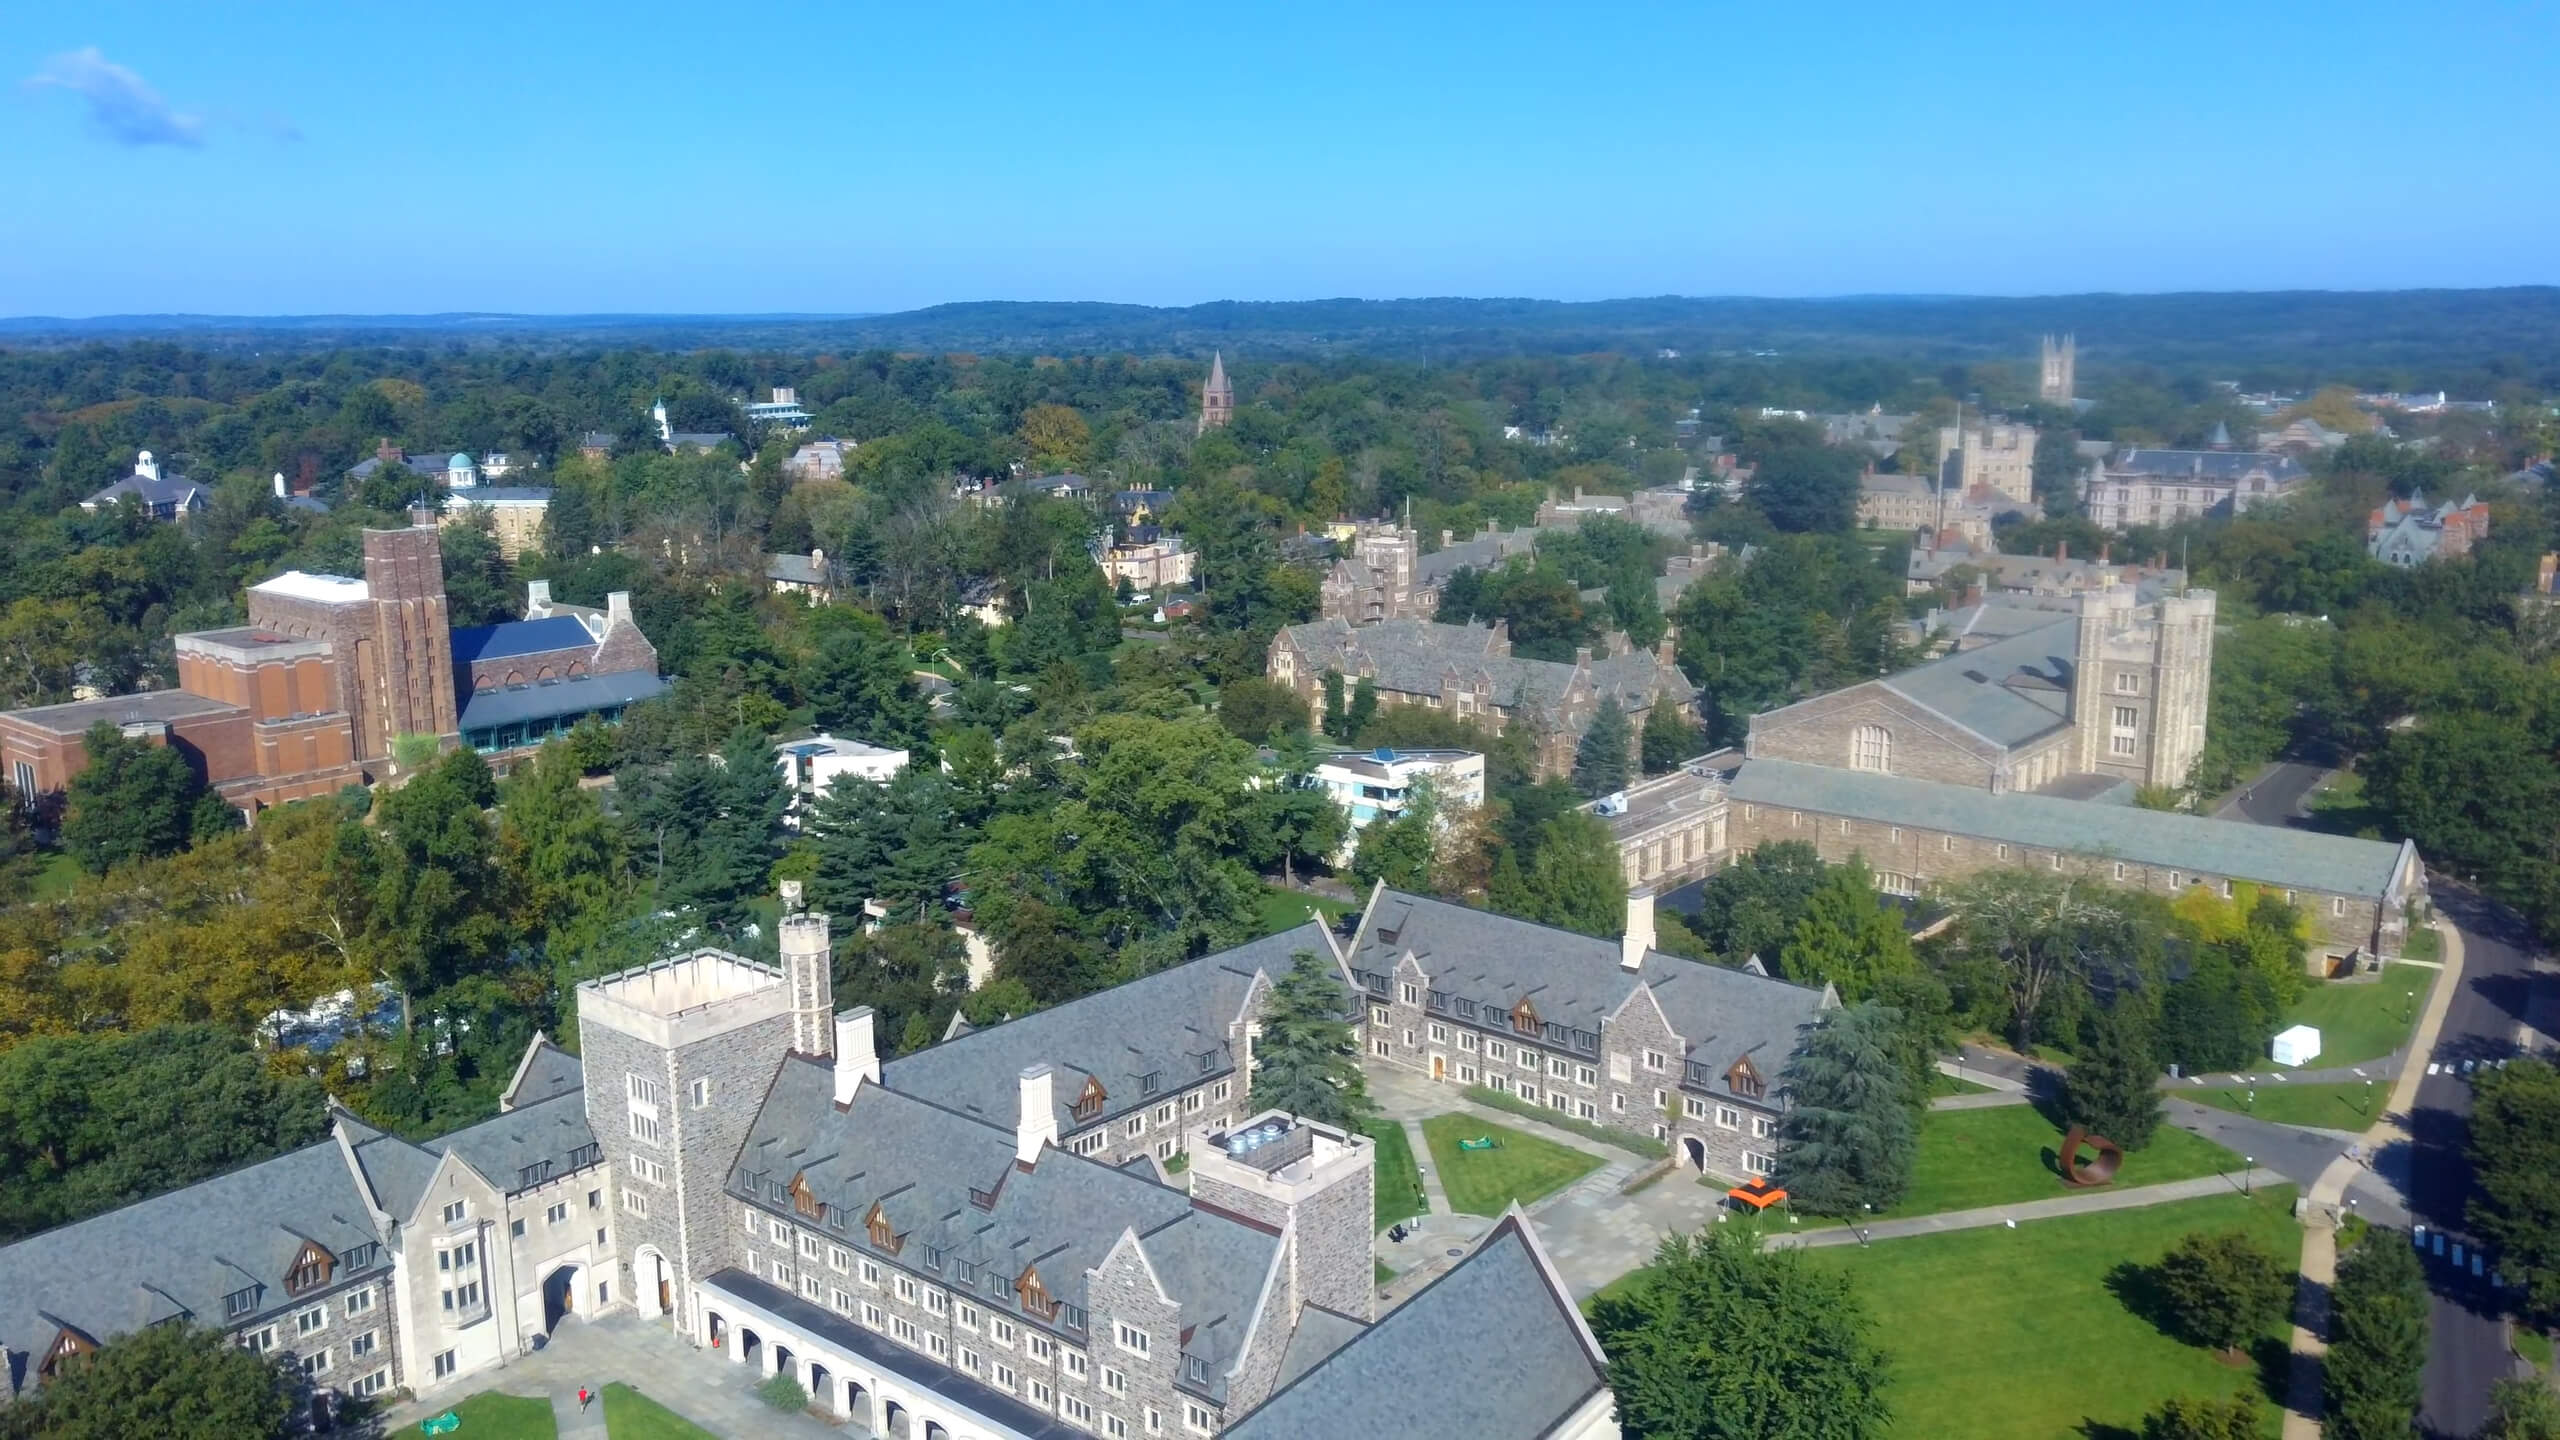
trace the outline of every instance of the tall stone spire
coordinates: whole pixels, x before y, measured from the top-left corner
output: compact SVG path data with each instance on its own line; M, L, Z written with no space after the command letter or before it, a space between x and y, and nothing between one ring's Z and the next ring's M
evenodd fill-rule
M1212 368L1202 393L1202 406L1196 433L1205 433L1206 429L1227 424L1231 420L1234 400L1232 386L1223 368L1222 352L1213 352Z

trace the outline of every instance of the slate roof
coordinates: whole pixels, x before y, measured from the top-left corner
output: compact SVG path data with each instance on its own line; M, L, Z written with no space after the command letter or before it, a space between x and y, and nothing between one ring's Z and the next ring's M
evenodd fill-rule
M584 1110L583 1089L573 1089L533 1103L520 1105L493 1118L425 1142L425 1147L438 1153L455 1153L503 1193L512 1194L572 1170L572 1156L597 1144Z
M2379 900L2393 893L2405 849L2403 845L2112 804L1941 784L1887 775L1756 758L1746 761L1730 785L1731 800L1889 824L1901 824L2000 841L2035 850L2114 859L2206 877L2229 877L2285 888L2312 890Z
M1362 1321L1311 1305L1303 1308L1291 1337L1275 1382L1275 1390L1284 1389L1296 1379L1364 1332L1369 1327Z
M773 553L766 556L766 574L769 579L780 582L816 586L827 584L827 573L823 564L804 554L786 553Z
M1047 1062L1059 1067L1052 1087L1062 1136L1096 1123L1074 1119L1070 1109L1089 1077L1099 1079L1106 1094L1101 1120L1160 1103L1164 1096L1234 1069L1227 1027L1239 1018L1257 968L1277 980L1301 948L1330 961L1335 953L1321 924L1311 923L966 1035L890 1061L883 1069L884 1084L1003 1126L1009 1136L1018 1116L1020 1072L1034 1063ZM1146 1092L1141 1078L1151 1072L1160 1076L1157 1092Z
M441 480L448 472L447 462L429 455L407 455L399 462L417 478ZM362 481L370 478L379 471L383 463L379 455L368 458L349 468L345 473L351 479Z
M511 504L547 504L555 492L547 487L505 486L476 486L450 492L447 499L448 508L478 504L492 505Z
M1359 627L1335 617L1287 627L1286 633L1314 669L1373 676L1379 688L1409 694L1442 695L1444 683L1453 673L1461 686L1470 687L1481 676L1495 706L1556 711L1577 667L1572 663L1531 659L1496 653L1497 637L1491 629L1399 618ZM1621 654L1592 658L1589 676L1600 695L1629 710L1648 708L1666 686L1684 700L1695 690L1676 666L1664 667L1650 650L1632 649Z
M454 628L451 633L452 654L457 665L572 649L591 649L598 641L580 620L567 616L551 616L539 619L502 622L492 625Z
M379 1243L363 1196L335 1138L325 1138L284 1155L0 1247L0 1392L34 1383L33 1364L66 1325L96 1343L180 1313L227 1330L306 1301L286 1294L285 1274L310 1241L341 1257ZM228 1315L226 1296L253 1288L255 1310L240 1317ZM385 1273L390 1257L378 1248L364 1273ZM355 1278L343 1262L331 1285Z
M165 475L155 477L135 474L126 476L94 493L83 504L92 508L105 508L129 497L150 508L170 507L179 510L201 510L207 501L205 489L183 476Z
M672 432L665 443L672 450L690 449L700 451L712 450L734 439L728 432Z
M1466 1259L1387 1316L1290 1381L1223 1434L1236 1440L1510 1440L1542 1438L1606 1386L1606 1359L1515 1210Z
M2077 633L2076 616L2057 612L2044 624L2030 626L1991 643L1959 651L1880 679L1878 684L1978 736L2010 749L2067 726Z
M1397 960L1409 950L1429 978L1432 992L1476 1002L1488 1028L1501 1028L1517 1001L1526 996L1542 1022L1590 1033L1596 1040L1603 1018L1615 1012L1641 979L1689 1046L1687 1060L1720 1075L1746 1054L1763 1074L1774 1075L1828 1002L1822 990L1650 950L1637 973L1622 967L1620 943L1401 891L1380 889L1363 918L1347 962L1354 971L1391 977Z
M464 698L457 725L463 731L485 729L616 708L660 695L668 688L665 681L646 669L556 680L503 689L477 691Z
M171 723L192 717L240 711L242 707L218 699L176 689L163 689L7 711L15 719L60 735L79 735L101 720L121 726L133 723Z
M1423 585L1436 585L1460 568L1491 569L1512 556L1531 553L1541 532L1534 527L1504 531L1495 531L1452 543L1428 554L1418 556L1415 562L1416 580Z
M2305 478L2308 472L2295 457L2279 453L2135 448L2104 464L2109 476L2156 477L2164 480L2199 479L2232 484L2260 471L2280 486Z
M582 1061L559 1048L546 1037L537 1035L499 1102L502 1110L515 1109L581 1089L583 1084Z
M791 1212L788 1186L798 1177L827 1208L820 1224L858 1251L870 1248L865 1225L875 1205L890 1222L912 1264L927 1245L944 1252L944 1282L1002 1313L1046 1325L1022 1311L1012 1285L1026 1268L1035 1268L1052 1298L1086 1306L1087 1276L1125 1235L1134 1233L1165 1290L1183 1309L1183 1325L1195 1330L1187 1351L1211 1360L1213 1369L1230 1360L1255 1310L1280 1238L1275 1232L1217 1211L1195 1208L1188 1194L1142 1174L1048 1147L1031 1170L1017 1168L1011 1106L1001 1123L962 1114L898 1089L894 1080L859 1087L847 1109L836 1108L831 1060L795 1055L786 1059L739 1154L733 1189L771 1210ZM966 1283L956 1261L978 1266L975 1283ZM994 1192L986 1209L972 1202L972 1192Z

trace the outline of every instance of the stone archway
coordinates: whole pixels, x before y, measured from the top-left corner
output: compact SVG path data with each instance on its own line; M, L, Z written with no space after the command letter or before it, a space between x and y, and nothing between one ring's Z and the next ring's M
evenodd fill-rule
M579 1266L572 1263L560 1265L545 1276L542 1283L543 1329L546 1334L556 1332L561 1321L576 1313Z
M872 1428L874 1397L870 1389L848 1376L845 1381L844 1418L851 1424L867 1430Z
M883 1406L885 1423L880 1432L890 1440L911 1440L912 1417L906 1406L892 1399Z
M730 1358L735 1358L731 1345L730 1328L725 1318L716 1311L706 1311L706 1326L711 1347L714 1351L731 1351Z
M1702 1141L1694 1136L1684 1138L1681 1143L1686 1164L1690 1168L1704 1173L1706 1166L1706 1152Z
M740 1361L751 1366L760 1366L763 1348L761 1338L754 1330L742 1328L737 1332L737 1356Z
M675 1309L672 1272L661 1253L653 1247L643 1246L635 1254L633 1260L633 1278L636 1286L635 1301L644 1308L653 1304L660 1315L672 1315Z

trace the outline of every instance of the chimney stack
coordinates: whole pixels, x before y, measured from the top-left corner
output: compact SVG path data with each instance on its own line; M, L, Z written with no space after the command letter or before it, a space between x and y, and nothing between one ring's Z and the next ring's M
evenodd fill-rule
M823 913L799 913L783 916L778 926L780 954L786 979L792 1024L791 1051L804 1055L823 1056L834 1054L832 1016L832 948L829 918Z
M550 582L546 580L527 581L527 618L538 618L539 612L549 609L552 600Z
M2103 567L2109 564L2111 552L2111 542L2102 543L2098 558L2099 565Z
M610 625L624 625L632 623L631 593L627 591L609 592L607 599L607 616Z
M435 510L422 501L411 506L408 512L412 528L433 529L436 524Z
M786 879L779 882L779 901L781 913L786 916L799 914L805 909L804 882L797 879Z
M1057 1144L1058 1133L1054 1104L1054 1066L1046 1061L1022 1069L1019 1078L1020 1105L1017 1126L1017 1162L1026 1166L1036 1164L1042 1148Z
M857 1088L864 1083L877 1085L880 1081L880 1063L877 1050L874 1009L866 1004L835 1015L834 1100L839 1107L849 1105Z
M1621 967L1630 972L1639 971L1647 952L1654 948L1656 935L1654 910L1655 898L1652 889L1641 887L1630 891L1627 897L1626 926L1622 941Z

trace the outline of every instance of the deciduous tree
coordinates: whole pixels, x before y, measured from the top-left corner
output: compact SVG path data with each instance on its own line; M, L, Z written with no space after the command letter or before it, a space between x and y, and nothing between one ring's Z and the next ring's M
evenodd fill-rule
M2238 1352L2284 1317L2294 1290L2294 1270L2243 1230L2191 1232L2181 1237L2152 1269L2151 1277L2174 1327L2189 1341L2227 1352Z
M283 1352L262 1354L232 1343L220 1330L183 1320L131 1330L71 1365L0 1414L0 1435L23 1440L195 1440L216 1435L252 1440L279 1440L287 1434L302 1388Z
M2331 1293L2331 1339L2324 1370L2324 1435L2332 1440L2398 1440L2409 1435L2422 1397L2422 1374L2426 1362L2429 1301L2423 1272L2412 1248L2393 1232L2374 1230L2341 1259Z
M2477 1187L2468 1216L2483 1243L2499 1255L2501 1269L2534 1300L2537 1313L2547 1319L2556 1308L2547 1297L2560 1296L2560 1070L2539 1058L2519 1058L2500 1068L2482 1073L2473 1090L2468 1148Z
M91 874L102 874L116 864L178 852L189 842L197 799L205 787L175 748L125 736L116 726L103 720L86 731L83 741L89 763L68 785L68 814L63 827L63 845Z

